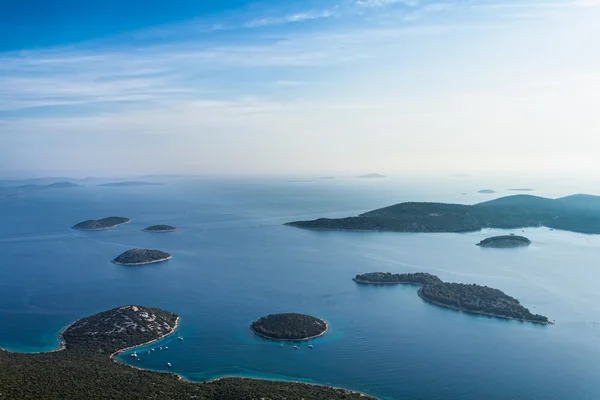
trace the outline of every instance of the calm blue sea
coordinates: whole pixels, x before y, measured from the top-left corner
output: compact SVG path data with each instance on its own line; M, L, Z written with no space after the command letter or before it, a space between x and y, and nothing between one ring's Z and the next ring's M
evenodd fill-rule
M153 346L169 346L169 350L146 355L144 351L135 366L164 371L169 361L174 371L196 382L229 376L297 380L356 389L385 399L531 400L600 400L600 237L540 229L524 230L534 244L526 249L502 250L478 248L474 243L499 231L460 234L430 234L314 232L282 226L282 222L326 216L346 216L402 201L419 200L473 203L508 194L507 187L537 184L535 194L558 196L580 191L600 193L600 187L524 182L477 182L469 178L448 178L439 180L359 180L287 181L183 180L156 187L120 188L91 187L36 192L21 198L0 198L0 346L16 351L43 351L58 347L57 333L73 320L120 305L137 304L164 308L181 315L180 342L174 336ZM355 274L372 271L431 272L445 280L484 284L502 289L535 311L556 319L556 325L548 327L468 315L435 307L420 301L415 287L362 287L350 280ZM257 317L278 312L308 313L329 321L330 333L297 350L254 336L247 327ZM114 265L109 260L131 247L158 248L169 252L175 257L167 263L135 268ZM107 232L77 232L68 228L81 220L116 215L131 217L134 222ZM180 232L165 235L144 233L139 230L156 222L181 226ZM477 194L477 190L492 186L500 192L496 195Z

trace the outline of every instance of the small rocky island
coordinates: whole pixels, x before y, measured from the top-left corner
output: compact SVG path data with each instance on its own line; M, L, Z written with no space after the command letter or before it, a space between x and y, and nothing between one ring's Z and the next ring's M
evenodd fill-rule
M510 248L530 246L531 242L528 238L522 236L512 235L501 235L503 236L498 236L487 238L478 243L477 242L477 246L489 248Z
M143 232L160 233L172 232L179 231L179 228L173 226L167 225L153 225L142 230Z
M494 190L490 189L482 189L484 190L479 190L478 193L485 194L493 194L498 193Z
M426 273L398 274L375 272L355 276L353 280L358 283L379 285L384 284L417 284L422 286L418 291L418 295L424 300L438 306L469 313L514 320L525 321L540 324L550 324L547 317L537 314L533 314L516 299L507 295L500 290L474 284L449 283L443 281L434 275Z
M14 353L0 349L0 398L13 399L77 400L84 399L106 400L119 399L257 399L261 398L278 399L327 399L331 400L374 399L369 396L347 390L302 383L236 378L224 378L205 383L191 383L171 373L161 373L143 370L148 365L145 358L153 355L137 355L134 368L120 362L118 354L161 339L177 331L179 316L166 310L135 305L129 305L116 308L78 320L65 329L60 336L61 347L55 351L43 353Z
M257 320L252 323L251 328L255 333L266 338L274 340L293 341L302 341L322 336L328 331L328 324L322 320L308 315L291 313L286 314L272 314Z
M172 258L171 254L158 250L144 249L140 249L136 248L136 249L129 250L116 257L112 262L119 265L132 266L142 265L156 263L166 261Z
M73 226L72 229L80 230L93 231L110 229L131 222L129 218L120 217L116 217L112 216L114 217L109 217L98 220L89 220L81 222Z

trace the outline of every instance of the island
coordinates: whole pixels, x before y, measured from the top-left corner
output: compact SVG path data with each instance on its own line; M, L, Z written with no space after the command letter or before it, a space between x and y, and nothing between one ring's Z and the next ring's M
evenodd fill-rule
M494 190L490 189L482 189L484 190L479 190L478 193L485 194L493 194L498 193Z
M434 305L464 312L539 324L551 324L547 317L537 314L533 314L516 299L507 295L500 290L474 284L450 283L444 282L436 276L428 273L396 274L376 272L356 276L353 280L360 284L370 284L374 285L389 284L402 284L421 285L417 294L424 300Z
M179 231L179 228L173 226L167 225L154 225L141 230L144 232L159 233L163 233Z
M64 182L57 182L50 184L45 185L39 184L28 184L15 187L15 189L26 190L35 190L58 189L63 189L80 187L82 185L75 184L71 182L66 181Z
M505 229L532 228L544 226L548 228L590 234L600 234L600 196L586 195L580 194L554 199L524 194L518 194L472 205L425 202L412 202L402 203L370 211L356 216L341 218L321 218L314 220L289 222L284 225L306 229L317 230L416 232L428 233L433 232L473 232L488 228Z
M143 369L145 358L153 355L139 355L135 367L120 363L118 354L135 351L136 347L149 344L172 335L178 328L179 316L166 310L136 305L129 305L116 308L78 320L63 330L60 335L61 345L57 350L44 353L14 353L0 349L0 398L12 399L78 400L83 399L147 399L151 398L170 399L256 399L260 398L281 399L373 399L363 394L343 389L300 383L239 378L225 378L205 383L192 383L173 373L155 372Z
M362 179L376 179L385 178L386 176L381 174L375 173L368 173L370 174L366 174L358 176L357 177L357 178Z
M419 273L397 274L377 272L359 275L352 279L357 283L368 284L373 284L377 285L382 284L411 284L424 285L430 283L437 283L442 282L437 276L427 273Z
M97 186L106 187L130 187L151 186L156 186L165 185L162 183L147 182L139 181L126 181L122 182L116 182L100 184Z
M535 190L531 188L510 188L512 189L507 189L508 191L523 192L530 192Z
M291 313L285 314L272 314L254 321L251 325L251 330L260 336L273 340L294 341L303 341L319 337L325 334L328 329L328 324L323 320L308 315Z
M530 246L531 242L528 238L522 236L518 236L513 234L514 235L504 235L487 238L478 243L477 242L477 246L489 248L510 248Z
M98 220L89 220L81 222L73 226L72 229L80 230L93 231L110 229L131 222L129 218L120 217L116 217L112 216L114 217L109 217Z
M130 266L134 266L150 264L162 262L169 260L173 257L170 254L159 250L143 249L136 248L127 251L119 255L119 256L112 260L112 262L119 265Z

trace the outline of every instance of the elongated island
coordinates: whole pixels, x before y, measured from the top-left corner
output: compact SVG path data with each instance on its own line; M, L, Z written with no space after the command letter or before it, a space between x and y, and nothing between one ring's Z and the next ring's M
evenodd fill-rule
M146 228L142 230L143 232L158 233L165 233L179 231L179 228L169 225L154 225Z
M192 383L175 374L143 370L145 358L154 355L139 355L135 367L120 363L115 356L120 352L157 341L173 333L178 328L179 316L168 311L136 305L130 305L116 308L78 320L62 331L63 347L53 352L29 354L0 350L0 398L12 399L76 400L85 399L111 400L116 399L218 399L227 400L268 398L273 399L373 399L368 396L347 390L301 383L235 378L225 378L205 383Z
M110 229L131 222L129 218L120 217L116 217L112 216L114 217L109 217L98 220L89 220L81 222L73 226L72 229L80 230L93 231Z
M552 199L529 195L519 194L472 205L421 202L402 203L370 211L357 216L342 218L320 218L315 220L290 222L285 225L314 230L345 230L411 232L472 232L487 228L509 229L546 226L550 228L590 234L600 234L600 196L584 195L574 195L556 199Z
M120 265L131 266L135 266L156 263L163 262L171 259L172 257L170 254L159 250L145 249L139 249L137 248L126 251L111 261L114 263Z
M272 314L254 321L251 325L252 331L261 336L272 340L293 341L303 341L316 338L325 334L328 329L328 324L323 320L308 315L292 313L284 314Z
M436 276L428 273L397 274L374 272L355 276L353 280L360 284L372 284L376 285L387 284L404 284L421 285L417 294L424 300L434 305L468 313L477 314L506 319L510 319L539 324L551 324L546 316L533 314L516 299L497 289L473 284L452 283L444 282Z
M530 245L531 241L527 238L522 236L512 235L501 235L503 236L498 236L487 238L478 243L477 242L477 246L489 248L506 248L525 247Z

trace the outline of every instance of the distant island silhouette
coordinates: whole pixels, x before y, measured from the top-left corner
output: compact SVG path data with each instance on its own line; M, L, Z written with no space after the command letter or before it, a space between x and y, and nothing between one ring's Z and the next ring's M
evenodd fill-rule
M493 194L497 193L497 191L490 189L482 189L484 190L479 190L478 193L485 194Z
M551 228L581 233L600 234L600 197L582 194L553 199L523 194L519 194L472 205L419 202L402 203L367 212L354 217L338 218L334 219L320 218L315 220L290 222L285 225L308 229L323 230L353 230L376 231L415 232L472 232L487 228L510 229L545 226Z
M375 173L368 173L370 174L366 174L358 176L357 177L357 178L362 179L374 179L385 178L386 176L381 174Z
M507 189L508 191L523 192L527 192L534 191L534 189L528 188L510 188L512 189Z
M119 265L130 266L134 266L150 264L162 262L169 260L173 257L170 254L159 250L145 249L139 249L137 248L126 251L111 261Z
M273 314L263 317L252 323L251 328L258 335L274 340L301 341L318 337L323 335L328 331L328 326L326 322L320 319L308 315L292 313L286 314Z
M179 228L169 225L154 225L146 228L141 231L145 232L158 233L163 233L179 231Z
M129 187L150 186L158 186L165 185L162 183L147 182L139 181L126 181L122 182L116 182L100 184L97 186L106 187Z
M130 218L120 217L108 217L98 220L89 220L81 222L73 226L72 229L80 230L93 231L110 229L131 222Z
M438 306L469 313L501 318L530 322L538 324L550 324L547 317L537 314L533 314L516 299L509 296L500 290L474 284L449 283L443 281L436 276L428 273L396 274L378 272L356 275L353 280L360 284L372 284L376 285L387 284L401 284L422 285L417 294L424 300Z
M483 247L498 248L510 248L530 246L531 242L528 238L522 236L512 235L501 235L503 236L498 236L487 238L478 243L477 246Z
M80 187L82 185L75 184L71 182L66 181L64 182L57 182L50 184L30 184L22 185L11 188L11 189L26 190L36 190L59 189L63 189Z

